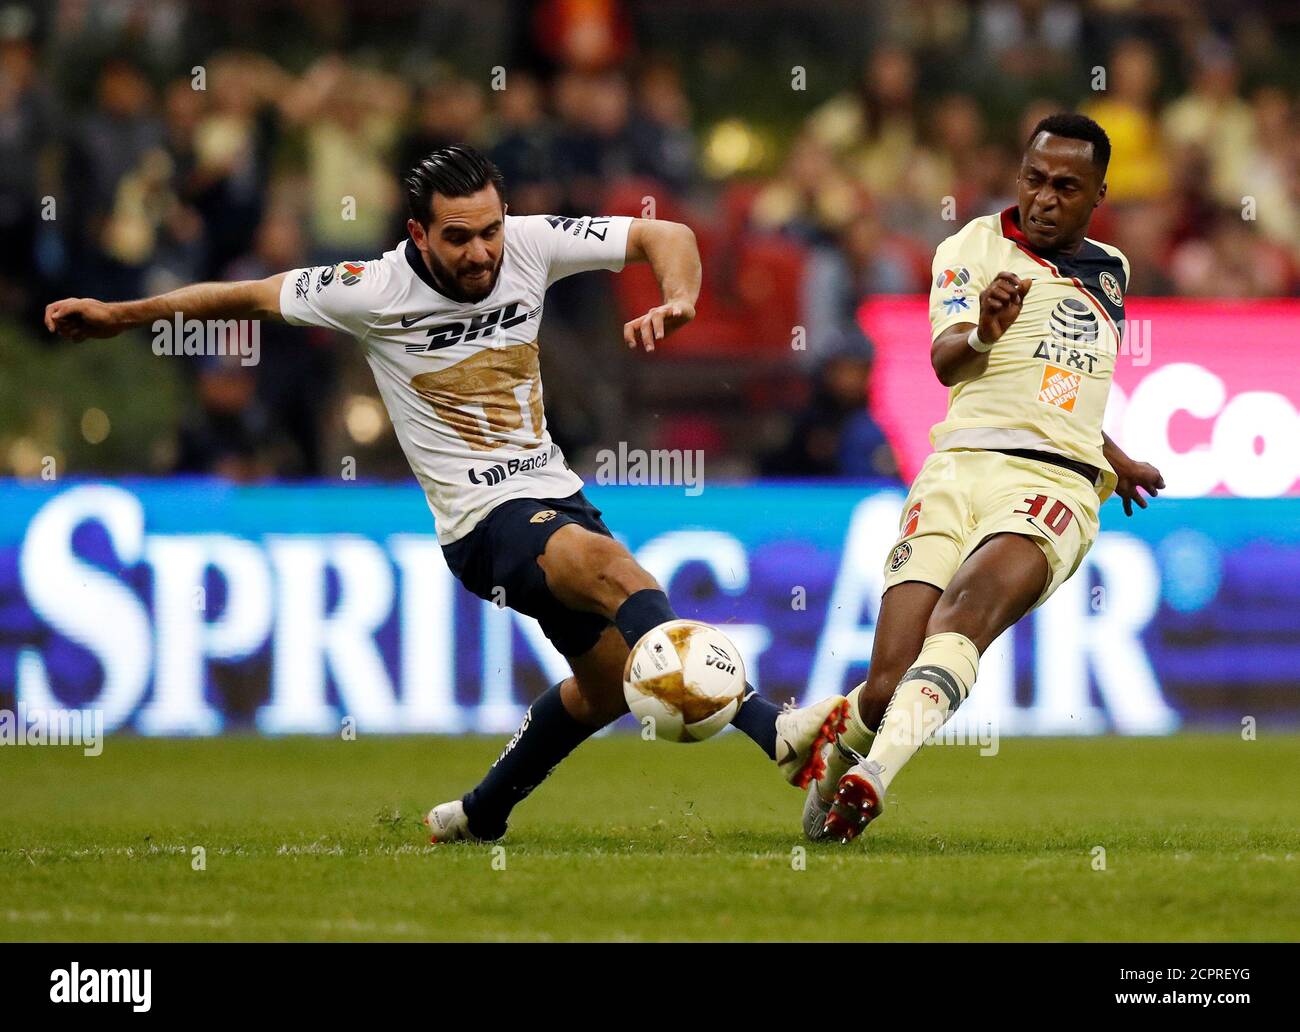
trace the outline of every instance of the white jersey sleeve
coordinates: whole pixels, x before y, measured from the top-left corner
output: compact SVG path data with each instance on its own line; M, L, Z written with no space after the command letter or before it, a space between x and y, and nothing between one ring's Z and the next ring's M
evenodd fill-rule
M285 276L280 290L280 312L285 321L292 325L329 328L351 335L361 342L366 340L377 318L387 306L386 287L391 265L380 259L290 270Z
M550 215L530 215L519 219L521 235L546 270L546 286L575 273L596 270L621 271L626 260L627 244L632 218L624 216L596 216L574 217Z

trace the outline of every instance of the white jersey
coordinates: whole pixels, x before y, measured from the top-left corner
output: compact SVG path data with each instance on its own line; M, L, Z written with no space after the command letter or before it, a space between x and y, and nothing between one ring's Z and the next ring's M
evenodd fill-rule
M508 499L522 497L565 497L583 487L547 431L543 408L538 338L546 288L567 275L594 269L622 270L632 218L535 216L505 217L503 254L495 289L479 303L462 303L444 296L436 286L416 247L408 239L378 259L296 270L285 276L280 295L281 314L290 324L326 327L352 335L361 343L403 450L435 516L438 540L445 545L466 535L489 512Z

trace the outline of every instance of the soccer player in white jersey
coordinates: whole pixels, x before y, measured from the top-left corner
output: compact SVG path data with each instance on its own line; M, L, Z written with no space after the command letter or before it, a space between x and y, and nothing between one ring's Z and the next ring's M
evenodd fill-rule
M626 262L649 262L661 288L663 303L624 325L624 341L649 347L692 319L702 271L693 232L682 224L621 217L508 216L500 172L472 147L450 146L432 153L407 176L408 238L377 259L287 271L259 281L197 284L144 300L109 305L93 299L64 299L46 307L46 328L75 340L108 336L182 313L186 319L282 319L292 324L329 327L352 336L362 345L404 453L428 500L449 567L470 591L536 618L574 673L533 701L519 729L479 785L461 799L435 807L426 817L433 841L499 839L511 811L576 745L626 712L621 680L629 649L654 627L677 617L661 587L611 535L546 429L538 362L540 325L547 288L559 278L591 269L621 270ZM848 703L841 696L785 712L749 690L734 720L799 788L820 772L826 746L841 728Z
M1102 431L1103 414L1120 345L1130 264L1117 248L1085 237L1092 212L1105 197L1110 142L1100 125L1081 115L1059 114L1040 121L1027 143L1018 178L1018 203L1001 213L978 217L940 245L934 259L930 309L932 366L939 381L950 388L947 417L930 431L935 452L923 463L902 509L899 537L885 561L884 587L867 680L850 693L849 724L830 753L827 769L809 788L802 821L808 837L849 841L880 813L886 790L903 765L964 700L975 682L980 657L998 636L1045 600L1077 570L1098 532L1098 507L1113 492L1123 498L1126 515L1165 485L1156 468L1129 458Z

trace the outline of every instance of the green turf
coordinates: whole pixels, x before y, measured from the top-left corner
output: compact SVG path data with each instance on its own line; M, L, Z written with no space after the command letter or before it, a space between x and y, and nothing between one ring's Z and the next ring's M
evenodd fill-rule
M407 738L161 741L111 737L98 759L71 748L4 747L0 761L0 940L404 939L1215 940L1300 939L1300 791L1300 738L1181 737L1159 740L1004 740L996 757L980 757L976 747L929 746L899 778L881 819L853 846L808 845L804 870L797 869L799 797L739 733L702 745L678 746L615 735L586 744L518 811L502 854L484 846L427 847L417 815L470 786L499 749L500 740ZM196 845L206 850L206 871L191 869ZM1092 869L1097 846L1105 849L1105 870Z

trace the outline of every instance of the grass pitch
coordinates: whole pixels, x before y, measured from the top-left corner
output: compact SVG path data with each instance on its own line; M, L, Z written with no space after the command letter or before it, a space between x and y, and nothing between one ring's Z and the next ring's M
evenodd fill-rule
M801 798L739 733L700 745L677 746L616 734L583 745L517 812L502 851L486 846L427 846L419 815L470 787L501 747L500 739L365 738L355 741L235 738L183 741L110 738L98 759L73 748L5 747L0 754L0 940L749 940L1295 940L1300 937L1300 737L1182 736L1168 739L1004 740L996 757L979 757L976 747L928 746L897 780L882 818L852 847L805 844L798 825Z

